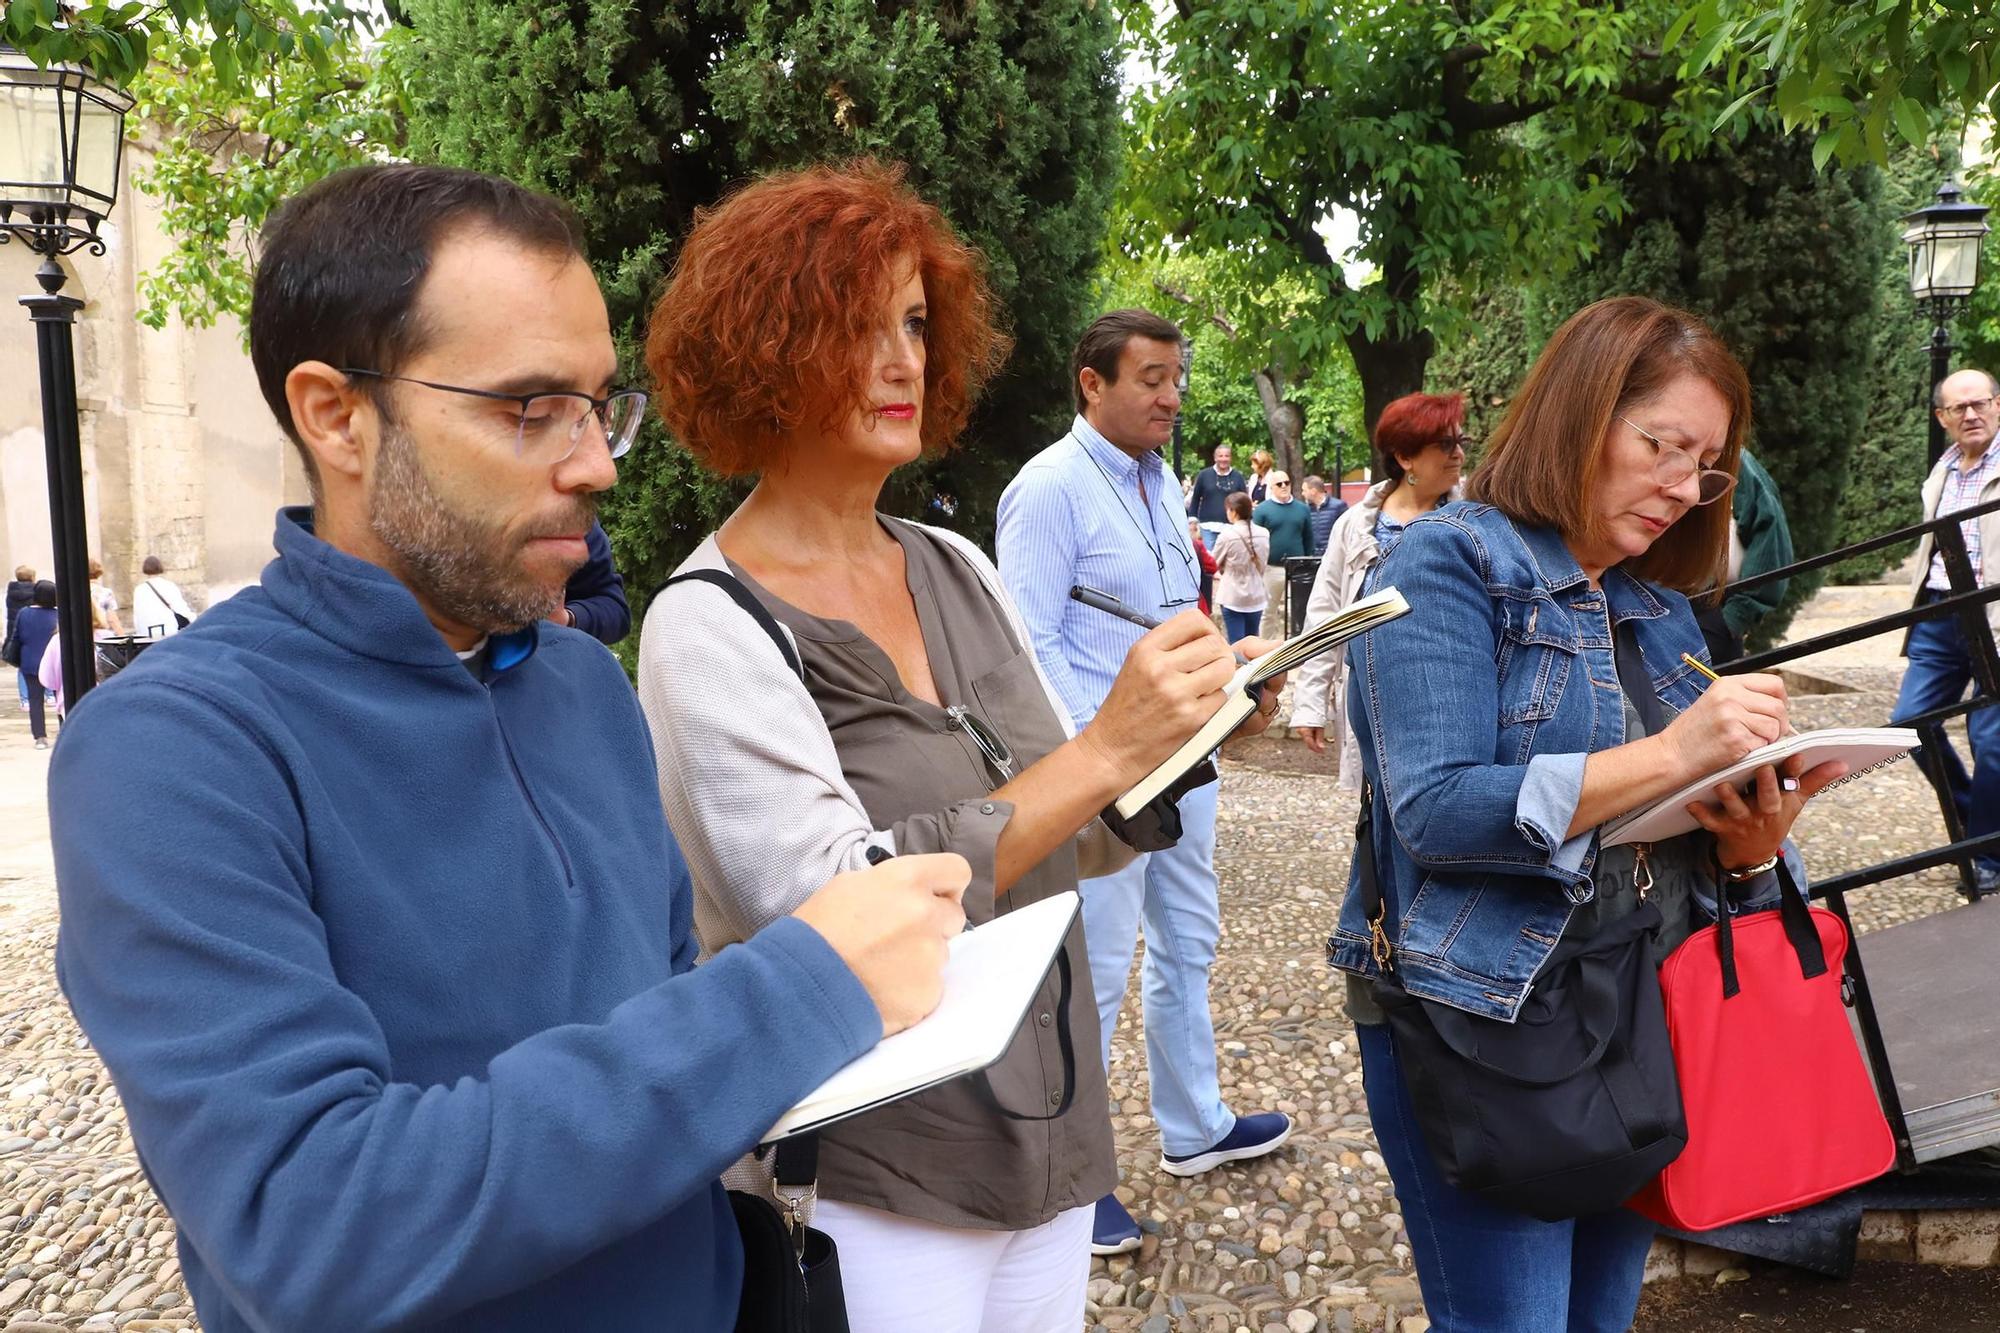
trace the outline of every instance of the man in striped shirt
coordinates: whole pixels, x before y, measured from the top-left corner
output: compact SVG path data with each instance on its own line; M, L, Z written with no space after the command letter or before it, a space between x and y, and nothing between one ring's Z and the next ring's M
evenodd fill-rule
M2000 383L1984 370L1966 369L1941 381L1933 397L1938 416L1951 442L1922 488L1926 521L2000 499L2000 449L1992 448L2000 418ZM1945 617L1913 626L1906 644L1908 664L1892 721L1900 721L1960 700L1973 677L1971 647L1957 618ZM1970 774L1948 741L1944 748L1944 767L1969 837L2000 832L2000 702L1965 716L1974 765ZM2000 511L1960 523L1975 585L2000 584ZM1950 595L1951 587L1943 558L1928 535L1921 541L1915 584L1919 606ZM1983 892L2000 890L2000 852L1990 852L1975 859L1976 886ZM1988 623L2000 631L2000 601L1988 605Z
M1173 323L1141 309L1104 314L1086 331L1072 357L1071 378L1078 413L1066 435L1028 462L1000 499L996 545L1002 579L1027 623L1037 658L1080 729L1099 710L1130 648L1144 632L1141 627L1069 599L1070 587L1081 584L1108 593L1147 616L1163 620L1197 603L1200 571L1188 539L1179 486L1160 456L1178 413L1183 334ZM1144 1020L1153 1114L1162 1135L1164 1172L1186 1177L1275 1150L1289 1135L1292 1121L1282 1113L1235 1115L1222 1103L1207 985L1220 931L1213 859L1217 787L1210 782L1178 800L1183 835L1173 848L1140 856L1125 870L1081 884L1085 928L1106 1062L1143 918L1147 944L1144 967ZM1139 1228L1114 1195L1098 1202L1092 1251L1106 1255L1139 1247ZM1263 731L1277 702L1275 692L1245 724L1241 735Z

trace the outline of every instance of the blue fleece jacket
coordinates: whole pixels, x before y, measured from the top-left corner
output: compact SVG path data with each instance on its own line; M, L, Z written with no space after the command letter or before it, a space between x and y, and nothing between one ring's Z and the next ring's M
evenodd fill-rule
M495 642L479 676L459 661L396 579L315 539L306 509L279 515L277 555L256 587L221 604L80 701L56 750L49 792L62 916L57 969L68 999L119 1088L143 1164L179 1225L179 1260L208 1333L248 1330L711 1330L732 1326L741 1278L740 1244L718 1177L786 1107L881 1035L868 994L817 932L788 918L692 972L691 884L661 813L648 732L616 660L581 634L545 624Z

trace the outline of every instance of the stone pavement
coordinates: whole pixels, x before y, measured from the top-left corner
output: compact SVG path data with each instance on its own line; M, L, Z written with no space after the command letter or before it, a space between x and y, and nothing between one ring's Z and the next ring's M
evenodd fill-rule
M1212 986L1225 1095L1236 1108L1286 1110L1300 1121L1291 1142L1272 1158L1182 1180L1160 1173L1133 990L1115 1040L1111 1083L1124 1195L1147 1234L1138 1254L1092 1262L1089 1326L1132 1333L1291 1333L1359 1329L1415 1333L1427 1327L1410 1264L1407 1235L1364 1109L1357 1052L1321 948L1346 879L1352 802L1337 792L1327 766L1287 739L1236 747L1224 763L1219 861L1224 933ZM0 709L0 1327L193 1329L173 1250L171 1223L138 1172L115 1091L71 1020L52 979L55 908L42 793L48 754L31 750L22 716ZM1798 831L1815 874L1832 874L1936 842L1942 832L1934 801L1910 764L1827 794L1802 819ZM1878 671L1854 681L1873 688L1797 699L1799 725L1878 724L1887 717L1895 668L1840 660L1827 671ZM1950 875L1936 872L1855 895L1853 907L1864 929L1942 909L1956 901Z

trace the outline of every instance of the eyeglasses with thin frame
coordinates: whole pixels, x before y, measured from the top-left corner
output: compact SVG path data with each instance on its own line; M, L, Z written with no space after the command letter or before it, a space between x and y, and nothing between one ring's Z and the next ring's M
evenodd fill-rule
M1617 419L1627 425L1652 446L1655 452L1653 479L1663 487L1675 487L1691 476L1698 476L1698 497L1695 503L1704 506L1720 500L1735 487L1736 477L1719 469L1701 467L1697 460L1683 448L1663 440L1620 415Z
M531 394L518 394L454 385L360 368L341 368L343 374L413 384L434 390L519 405L514 442L516 457L551 466L569 458L581 442L587 422L595 417L604 435L610 458L619 459L629 451L643 422L648 395L636 389L615 389L601 399L577 391L549 391Z
M980 717L962 705L950 705L946 710L948 729L964 731L972 740L983 756L1000 776L1003 784L1015 777L1011 749L1000 735Z
M1961 420L1968 411L1976 413L1983 418L1989 416L1995 407L1997 398L1988 396L1945 406L1938 409L1941 416L1955 422Z
M1465 454L1474 442L1470 436L1460 433L1445 437L1436 442L1436 447L1448 456Z

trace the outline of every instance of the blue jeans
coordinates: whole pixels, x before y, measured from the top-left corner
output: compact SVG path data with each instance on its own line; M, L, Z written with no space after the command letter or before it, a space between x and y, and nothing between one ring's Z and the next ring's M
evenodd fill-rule
M20 701L23 705L27 704L29 699L28 680L28 673L26 669L18 669L17 674L17 684Z
M1921 622L1912 628L1907 647L1908 662L1891 723L1961 700L1973 676L1970 649L1955 617ZM1952 743L1946 740L1941 757L1952 796L1969 837L2000 832L2000 702L1966 715L1973 765L1970 775ZM1977 865L1986 874L2000 874L2000 852L1978 856ZM1927 603L1945 595L1926 589L1921 600Z
M1226 639L1232 644L1246 637L1259 635L1264 612L1262 610L1242 612L1223 607L1222 612Z
M1142 970L1144 1028L1153 1113L1166 1154L1183 1157L1210 1149L1234 1128L1235 1119L1220 1098L1208 974L1215 958L1219 935L1219 911L1213 859L1218 784L1212 782L1180 798L1183 834L1175 848L1142 855L1115 874L1082 881L1080 889L1093 988L1098 1003L1104 1060L1109 1069L1111 1040L1125 993L1142 919L1147 947Z
M1427 1314L1436 1333L1621 1333L1630 1328L1638 1304L1646 1257L1655 1232L1654 1223L1636 1213L1620 1210L1562 1222L1546 1222L1490 1204L1445 1182L1423 1139L1387 1026L1357 1025L1369 1113L1405 1219Z

